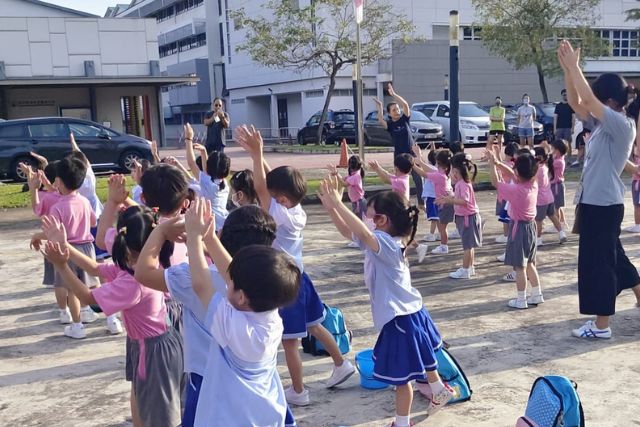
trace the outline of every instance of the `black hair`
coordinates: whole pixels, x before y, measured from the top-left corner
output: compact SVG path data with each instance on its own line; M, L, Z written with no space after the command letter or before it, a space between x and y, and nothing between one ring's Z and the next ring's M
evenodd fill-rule
M403 153L398 155L394 159L394 165L400 172L404 174L408 174L412 171L414 164L414 157L407 153Z
M436 150L431 150L428 152L427 159L430 164L435 166L436 164Z
M55 161L49 162L44 168L44 172L45 176L49 182L53 183L56 177L56 171L57 165L59 161L57 160Z
M181 170L176 167L165 163L151 166L142 176L140 182L144 199L146 205L152 208L158 208L161 215L169 215L181 208L184 201L189 195L187 178Z
M269 191L287 197L294 206L300 203L305 197L307 189L306 181L298 169L288 166L280 166L267 173L266 180L267 187Z
M531 98L529 97L531 96L527 93L524 93L522 96L522 98L527 97Z
M436 165L442 169L444 169L447 175L450 173L452 152L448 149L441 149L436 152L435 159Z
M392 106L397 105L399 104L396 102L391 102L389 103L388 103L386 107L387 113L390 113L390 111L392 107Z
M458 153L464 152L464 144L460 141L454 141L449 144L449 151L450 151L452 155L454 155Z
M535 157L537 161L541 164L546 163L548 170L549 179L553 180L555 177L555 173L553 165L553 157L542 147L539 146L534 148Z
M220 234L220 240L222 244L232 257L241 249L250 245L262 245L271 246L276 236L276 224L273 218L259 206L255 205L247 205L232 211L226 219Z
M202 162L202 156L198 156L196 159L196 164L199 170L204 170Z
M519 177L525 181L530 181L536 176L538 168L538 163L534 157L528 149L527 151L517 155L515 160L514 169Z
M390 233L392 237L400 236L398 237L408 238L405 244L405 248L414 240L418 225L419 219L419 210L414 206L409 206L408 202L404 197L393 191L383 191L376 194L368 200L367 207L373 207L376 214L385 215L387 216L391 225Z
M529 148L518 148L516 152L516 157L521 155L528 154L533 155L532 152L533 151Z
M224 100L222 98L218 97L214 98L212 103L215 104L215 102L219 100L221 103L222 104L224 105Z
M567 94L567 90L566 88L561 90L561 95L566 94Z
M511 157L515 157L519 147L515 142L507 142L505 146L504 151L505 155Z
M591 130L587 128L584 128L576 137L576 145L578 146L586 144L585 139L587 133L591 133Z
M502 98L500 96L496 96L495 99L496 100L501 100L502 102Z
M459 153L454 155L451 159L451 167L458 170L463 180L467 183L474 181L477 175L477 165L469 158L467 158L467 155L463 153Z
M250 308L255 312L265 312L289 305L297 298L300 288L301 272L294 262L288 255L269 246L261 245L252 245L239 250L233 258L228 271L235 290L242 290L248 299Z
M145 159L140 159L139 162L141 166L141 171L143 175L152 165L152 164L149 160Z
M550 145L558 151L562 156L566 155L569 149L568 142L562 139L556 139L552 141Z
M230 159L225 153L218 151L214 151L209 154L207 161L206 168L206 173L210 176L212 180L216 179L220 179L219 187L220 191L224 189L226 185L225 178L229 175L230 171Z
M83 162L87 167L90 165L90 161L82 151L73 150L65 153L64 157L72 158L73 159L77 159Z
M132 206L121 212L118 218L116 227L117 233L112 248L112 258L114 262L120 269L124 270L133 275L135 273L130 266L131 259L127 256L132 253L139 254L142 250L149 236L157 224L157 215L150 209L144 206ZM170 258L174 249L174 243L170 241L165 241L161 249L159 257L160 263L164 268L170 267Z
M85 178L87 171L87 165L76 158L65 157L56 164L56 175L68 190L73 191L81 187Z
M365 174L363 165L358 155L353 155L349 158L348 163L348 172L350 176L354 171L358 171L359 170L361 177L364 178Z
M254 184L253 171L246 169L241 171L235 172L232 176L230 180L230 185L233 191L237 192L241 191L248 200L252 203L256 203L258 199Z
M630 87L630 91L633 93L634 97L627 107L627 115L633 119L635 124L637 124L640 114L640 89L636 88Z
M625 79L620 75L613 73L603 73L596 80L592 82L591 87L594 94L599 101L606 105L608 100L612 100L614 102L617 109L622 109L628 104L629 88Z

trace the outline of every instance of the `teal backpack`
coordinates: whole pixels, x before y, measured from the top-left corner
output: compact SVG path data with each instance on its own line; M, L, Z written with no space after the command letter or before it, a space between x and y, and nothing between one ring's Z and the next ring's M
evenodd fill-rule
M350 353L352 338L352 332L347 329L342 311L338 308L325 305L325 319L322 324L333 336L342 354ZM314 356L328 355L322 344L310 335L302 339L303 351Z
M436 352L436 357L438 364L437 370L443 382L447 383L454 391L454 396L449 403L463 402L471 399L472 391L468 380L462 369L454 357L444 347L437 351Z
M541 427L585 427L585 421L582 406L577 391L577 384L563 376L544 376L536 379L532 386L524 417L519 418L518 425Z

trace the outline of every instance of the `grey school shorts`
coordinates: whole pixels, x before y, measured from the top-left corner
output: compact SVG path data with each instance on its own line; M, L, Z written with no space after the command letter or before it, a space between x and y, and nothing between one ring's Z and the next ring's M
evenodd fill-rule
M53 286L55 282L55 269L53 265L46 259L44 259L44 273L43 280L42 284L48 286Z
M449 204L445 204L447 205L442 205L442 207L439 207L439 222L442 224L446 224L450 223L454 221L454 206Z
M554 205L556 209L564 208L565 204L565 186L564 182L559 182L551 184L551 189L554 196Z
M551 204L541 206L537 206L536 209L537 211L535 219L537 221L541 221L545 219L546 217L550 217L554 215L555 211L555 203L549 203Z
M533 221L512 221L509 224L509 232L504 264L513 267L526 267L528 263L535 263L537 249L536 245L537 233L536 223ZM515 234L512 230L516 227Z
M461 239L463 250L467 250L483 246L482 245L482 240L481 219L479 214L475 214L466 217L455 215L455 223L458 231L461 237ZM465 217L467 220L467 226L465 226Z
M636 180L635 179L632 183L631 187L632 191L632 197L633 205L636 206L640 206L640 181Z
M68 262L70 268L76 277L88 287L96 286L99 282L98 280L90 275L72 262ZM87 243L75 244L71 244L74 248L86 256L95 260L95 250L92 241ZM57 270L55 271L54 278L54 287L65 287L64 281Z

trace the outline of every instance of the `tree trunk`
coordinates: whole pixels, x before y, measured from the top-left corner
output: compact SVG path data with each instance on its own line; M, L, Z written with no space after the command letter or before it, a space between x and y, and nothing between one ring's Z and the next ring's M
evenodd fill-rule
M326 96L317 132L316 144L320 144L322 140L322 135L324 131L324 125L326 121L327 112L329 108L332 93L335 87L336 79L337 72L339 71L339 67L334 65L334 68L329 76L330 82L327 95Z
M538 77L540 89L543 97L543 102L545 103L549 103L547 91L544 74L543 71L542 66L540 63L536 63L536 66Z

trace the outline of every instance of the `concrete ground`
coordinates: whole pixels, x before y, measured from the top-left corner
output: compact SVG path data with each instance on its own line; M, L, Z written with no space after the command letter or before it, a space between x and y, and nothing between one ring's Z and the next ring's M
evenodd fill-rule
M417 393L413 406L413 419L417 426L512 426L524 410L531 384L538 375L565 374L578 383L588 426L640 426L636 391L640 382L639 343L640 312L629 290L618 299L618 313L613 320L613 340L594 342L571 338L570 331L586 319L578 313L576 274L577 237L572 236L566 245L551 244L540 249L538 260L546 303L527 311L511 311L505 302L515 294L514 286L499 279L509 270L495 261L503 246L492 242L500 227L493 217L494 193L484 192L477 195L486 220L485 246L477 252L477 278L460 282L447 277L461 262L460 242L453 240L449 256L429 256L422 265L411 255L413 284L423 294L424 302L470 380L474 393L471 401L446 408L429 420L425 416L426 403ZM87 339L76 342L62 336L52 291L41 285L42 257L28 249L28 237L39 225L28 210L0 212L0 426L130 426L129 386L124 379L124 336L108 336L103 319L89 326ZM348 356L353 359L357 351L374 346L377 334L372 325L368 295L363 283L361 253L343 248L345 244L318 205L306 207L309 219L305 235L305 260L308 272L326 303L341 308L354 335L354 351ZM394 391L369 391L361 388L356 376L335 391L322 387L331 369L329 358L304 356L306 383L311 392L312 406L293 409L300 426L383 426L391 422L394 410ZM640 248L639 236L623 235L623 244L634 261ZM289 381L281 352L279 369L286 387ZM632 219L630 200L627 200L626 226ZM425 233L426 222L421 222L419 236ZM547 241L554 241L555 235L545 235Z

